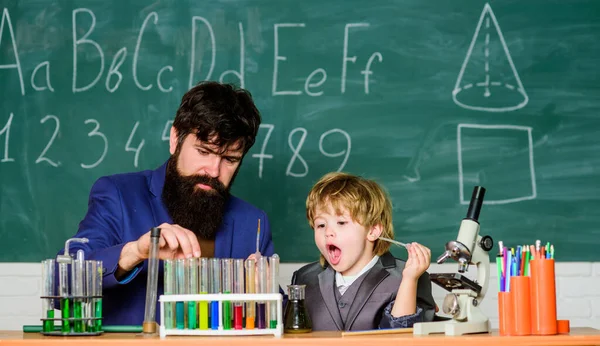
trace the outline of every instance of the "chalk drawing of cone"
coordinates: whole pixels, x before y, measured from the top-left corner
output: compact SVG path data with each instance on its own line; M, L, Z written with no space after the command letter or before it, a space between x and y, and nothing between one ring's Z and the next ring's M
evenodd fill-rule
M490 112L504 112L513 111L524 107L528 102L528 97L512 59L500 27L490 5L486 3L484 7L452 93L453 101L459 106L467 109Z

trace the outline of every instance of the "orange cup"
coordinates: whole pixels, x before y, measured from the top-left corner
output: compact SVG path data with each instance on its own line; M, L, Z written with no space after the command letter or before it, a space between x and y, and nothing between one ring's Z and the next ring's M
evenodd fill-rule
M512 318L514 327L514 335L531 335L532 331L531 320L531 302L530 281L530 277L524 276L515 276L510 278L510 287L513 310Z
M569 334L570 332L570 321L568 320L557 320L557 328L558 334Z
M513 302L512 297L510 292L498 292L498 301L499 323L499 331L500 335L514 335L514 325L512 317L513 315Z
M557 334L557 321L556 300L555 277L555 263L553 259L535 259L530 261L531 281L531 322L532 334L537 335L552 335ZM511 280L511 289L513 283Z

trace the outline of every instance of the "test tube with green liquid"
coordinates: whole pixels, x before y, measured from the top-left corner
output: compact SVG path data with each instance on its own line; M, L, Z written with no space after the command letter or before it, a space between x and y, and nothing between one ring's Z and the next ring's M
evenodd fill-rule
M175 261L171 259L165 259L163 263L164 267L164 295L171 295L176 294L176 284ZM175 320L176 316L175 311L175 302L164 302L165 316L165 321L163 321L166 329L175 329Z
M234 259L234 275L233 279L234 291L235 294L244 294L244 259ZM233 312L234 327L237 331L243 329L243 302L237 301L234 304L234 314Z
M245 282L246 292L250 294L256 293L255 281L255 277L256 261L253 259L248 259L245 263L245 272L246 278ZM246 301L246 329L255 329L255 301Z
M269 259L269 293L279 293L279 285L278 281L279 273L279 257L277 254L273 254ZM277 328L277 308L279 303L276 301L271 301L269 304L270 308L269 319L269 328L273 329Z
M222 260L222 285L223 283L222 292L224 294L231 294L233 291L233 259L227 258ZM223 323L223 329L228 330L232 329L232 308L231 301L223 301L222 309Z
M209 275L210 269L209 258L200 258L200 280L199 284L200 288L200 294L208 294L210 289ZM208 301L199 301L199 328L206 331L209 327L209 314Z
M96 269L93 275L97 276L94 281L95 285L95 290L94 288L95 295L99 297L94 299L95 303L94 304L94 308L95 326L94 331L98 332L102 331L102 289L103 267L103 261L96 261Z
M185 294L186 289L185 282L186 284L185 275L185 259L177 259L176 264L176 294L180 295ZM183 301L176 301L176 329L185 329L185 306Z
M75 333L80 333L84 332L83 311L84 287L84 253L81 249L77 251L77 257L72 263L72 272L71 279L72 283L73 309L73 329Z
M186 265L186 278L188 279L187 286L186 294L198 294L198 258L188 258ZM197 316L198 318L197 306L197 302L193 301L187 301L188 322L187 327L189 329L197 329L198 327Z
M97 270L97 266L96 261L90 260L85 260L85 279L84 294L86 298L83 305L83 312L85 320L85 327L88 332L96 332L95 328L94 315L94 308L95 300L94 296L96 296L95 290L96 286L95 280L97 278L95 274Z
M43 261L42 262L42 296L48 297L51 296L55 296L54 292L55 266L55 259L48 259ZM50 298L47 298L42 300L43 305L42 310L46 320L43 321L43 332L52 332L54 329L54 300Z
M70 311L69 284L69 263L59 263L59 289L60 297L61 319L62 323L61 330L62 333L69 333L71 329L69 320L70 316Z

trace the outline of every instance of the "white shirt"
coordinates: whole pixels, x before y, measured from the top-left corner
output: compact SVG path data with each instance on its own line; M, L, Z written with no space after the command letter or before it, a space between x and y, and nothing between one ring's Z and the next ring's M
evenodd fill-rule
M354 281L363 274L370 270L379 260L379 256L375 255L371 261L367 264L365 266L358 274L350 276L344 276L337 272L336 271L335 277L336 285L341 295L343 295L345 292Z

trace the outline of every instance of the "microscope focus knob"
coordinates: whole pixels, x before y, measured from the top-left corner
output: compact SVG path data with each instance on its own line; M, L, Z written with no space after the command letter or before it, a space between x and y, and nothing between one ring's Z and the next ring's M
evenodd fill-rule
M487 252L489 252L493 247L493 240L491 236L487 235L481 238L480 245L483 250Z
M442 308L443 312L452 316L457 316L460 312L460 308L457 295L451 293L446 295L444 299Z

